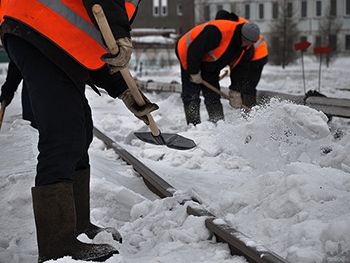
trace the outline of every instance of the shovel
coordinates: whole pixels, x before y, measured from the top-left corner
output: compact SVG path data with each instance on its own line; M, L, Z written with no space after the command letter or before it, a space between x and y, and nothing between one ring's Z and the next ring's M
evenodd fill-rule
M0 118L0 130L1 128L3 119L5 111L6 103L7 102L3 101L1 103Z
M203 80L202 83L204 85L208 88L212 90L220 95L226 99L230 100L230 96L225 93L214 87L214 86L207 82ZM248 107L242 104L242 106L241 107L247 111L248 111L252 110Z
M179 150L185 150L194 148L196 145L194 141L176 134L170 134L166 133L162 134L158 128L151 114L147 114L149 122L149 127L152 132L135 132L134 135L140 139L145 142L157 145L166 145L167 147ZM101 6L97 4L95 4L92 9L94 15L103 37L111 54L114 55L118 54L119 48L117 45L112 32L110 28ZM132 94L136 102L140 107L146 104L139 90L128 69L125 68L120 71Z

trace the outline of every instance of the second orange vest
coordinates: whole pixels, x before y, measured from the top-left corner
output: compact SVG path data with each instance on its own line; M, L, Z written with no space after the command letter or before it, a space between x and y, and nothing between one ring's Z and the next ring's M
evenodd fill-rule
M231 41L235 31L236 26L240 23L226 20L214 20L203 24L198 25L192 29L187 33L180 38L178 42L177 47L179 58L182 65L185 70L187 69L187 54L189 46L192 42L202 31L206 26L211 25L215 25L220 31L222 35L221 41L218 47L205 54L201 61L213 62L220 58L224 53L228 47Z

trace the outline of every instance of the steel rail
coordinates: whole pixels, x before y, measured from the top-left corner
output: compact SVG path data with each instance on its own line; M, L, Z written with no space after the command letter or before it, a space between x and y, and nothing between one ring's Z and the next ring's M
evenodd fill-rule
M187 213L190 215L206 217L205 222L206 227L215 235L217 241L227 243L230 249L232 255L244 256L249 263L289 263L287 261L275 253L266 248L262 245L227 224L221 219L212 214L205 209L196 198L193 198L187 208ZM176 190L176 189L165 181L131 154L94 126L93 130L94 135L105 143L107 147L112 149L126 162L130 165L142 176L145 183L149 189L161 198L172 197Z

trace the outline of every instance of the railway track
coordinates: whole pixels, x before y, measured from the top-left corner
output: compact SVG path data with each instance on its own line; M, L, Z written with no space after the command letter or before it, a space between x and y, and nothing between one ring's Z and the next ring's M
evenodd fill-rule
M289 100L301 105L305 105L315 109L323 112L327 115L331 116L335 116L345 118L350 118L350 99L334 98L323 97L317 96L311 96L305 99L305 96L288 94L277 92L258 90L257 93L257 102L261 103L273 97L276 97L282 99ZM181 85L177 83L170 83L150 82L138 81L140 88L148 91L163 92L175 92L180 93L182 89ZM228 89L223 87L222 88L223 93L228 93Z
M244 256L249 263L289 263L287 261L278 255L239 231L231 227L222 220L206 210L196 198L193 198L191 203L187 208L187 212L189 215L206 217L205 222L206 227L214 234L218 242L223 242L228 244L232 255ZM134 170L138 172L142 177L145 183L150 190L161 198L172 197L177 190L150 169L131 154L94 126L94 135L105 143L108 148L112 149L127 163L132 166Z

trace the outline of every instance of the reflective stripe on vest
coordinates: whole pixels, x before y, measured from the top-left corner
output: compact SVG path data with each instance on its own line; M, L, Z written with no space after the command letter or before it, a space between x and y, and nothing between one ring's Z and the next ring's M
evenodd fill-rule
M254 43L254 48L256 49L257 48L263 43L264 39L263 37L260 37L257 42Z
M101 55L107 53L107 49L103 45L100 33L91 21L81 0L62 0L58 1L44 0L10 0L5 8L4 15L21 21L40 33L58 46L83 66L89 69L94 70L103 67L105 63L100 59Z
M219 46L205 54L201 61L210 62L214 62L220 58L224 53L227 49L229 45L234 34L234 32L238 23L236 22L225 20L215 20L196 26L178 40L177 49L180 61L184 69L186 70L188 66L187 63L187 56L188 48L193 41L202 31L205 27L209 25L213 25L217 27L220 31L222 36Z
M254 55L252 59L252 61L258 60L267 56L268 54L267 44L266 43L262 35L260 35L259 40L255 43L254 44L255 52L254 50Z
M74 10L76 6L73 4L69 7L69 0L54 1L50 0L38 0L38 1L52 10L80 29L91 37L97 42L102 44L101 35L100 33L92 23L89 16L85 11L85 9L80 9L81 6L77 6L80 8L78 10ZM66 1L68 5L64 4ZM76 1L71 1L74 3ZM78 12L83 11L84 12Z

